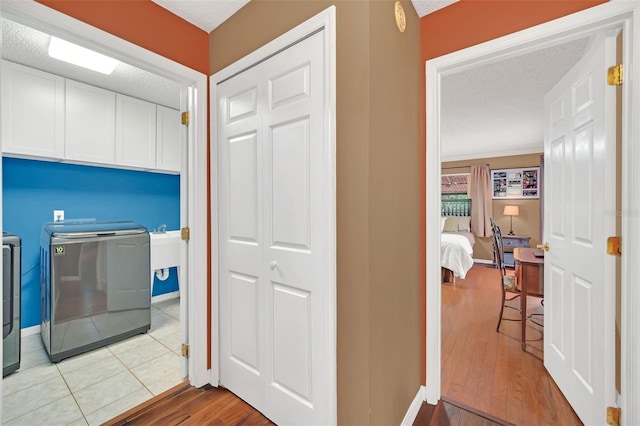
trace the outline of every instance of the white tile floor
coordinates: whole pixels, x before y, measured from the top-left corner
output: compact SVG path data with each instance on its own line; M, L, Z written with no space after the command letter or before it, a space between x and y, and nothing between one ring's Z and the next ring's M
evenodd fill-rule
M152 304L151 329L147 334L142 334L90 352L72 357L55 364L49 362L39 334L23 338L20 369L3 379L2 400L2 425L98 425L110 419L180 383L179 299L178 298Z

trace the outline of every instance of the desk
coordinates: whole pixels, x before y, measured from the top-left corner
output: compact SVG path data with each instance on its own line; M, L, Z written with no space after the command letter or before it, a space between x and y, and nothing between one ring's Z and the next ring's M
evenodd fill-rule
M539 297L544 297L544 258L534 256L532 248L527 248L521 247L519 248L514 248L515 273L522 293L521 300L521 346L524 351L526 344L526 322L527 316L526 312L527 306L527 294Z
M512 268L515 267L514 256L513 252L515 248L520 247L529 247L530 240L529 236L506 235L502 235L503 245L504 261L505 265Z

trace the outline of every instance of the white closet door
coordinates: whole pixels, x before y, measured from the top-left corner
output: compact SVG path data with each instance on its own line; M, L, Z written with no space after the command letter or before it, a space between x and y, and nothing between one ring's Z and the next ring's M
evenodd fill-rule
M221 383L261 411L277 424L328 424L328 391L326 350L326 318L325 277L322 265L326 250L323 186L325 170L324 157L324 74L323 34L318 33L219 85L218 117L220 222Z
M220 311L221 383L260 410L264 410L264 337L264 278L262 268L264 247L263 226L262 152L263 132L260 128L261 121L258 112L258 68L253 68L219 86L218 153L219 175L219 227L220 231L219 252Z

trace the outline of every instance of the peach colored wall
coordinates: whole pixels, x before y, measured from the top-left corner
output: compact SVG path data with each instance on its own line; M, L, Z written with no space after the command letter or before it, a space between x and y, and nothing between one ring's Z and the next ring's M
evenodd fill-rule
M209 62L208 52L209 34L149 0L35 0L40 3L119 37L207 75Z
M607 0L525 0L521 1L505 0L482 1L472 0L462 0L421 18L421 58L422 62L421 85L421 132L422 140L426 139L425 116L426 107L425 100L425 91L424 62L428 60L490 40L604 3ZM425 263L426 250L425 231L425 219L423 219L420 232L421 238L420 247L422 300L426 300ZM425 218L428 211L425 198L426 148L423 144L421 151L421 218ZM422 309L423 327L421 331L423 368L422 372L423 384L427 381L425 368L426 358L426 307L424 303Z

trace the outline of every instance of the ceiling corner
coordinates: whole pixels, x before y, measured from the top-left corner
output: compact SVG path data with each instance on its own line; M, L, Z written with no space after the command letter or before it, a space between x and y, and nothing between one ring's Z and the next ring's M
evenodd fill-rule
M459 1L460 0L412 0L413 5L419 17L422 17L426 15L441 9Z

